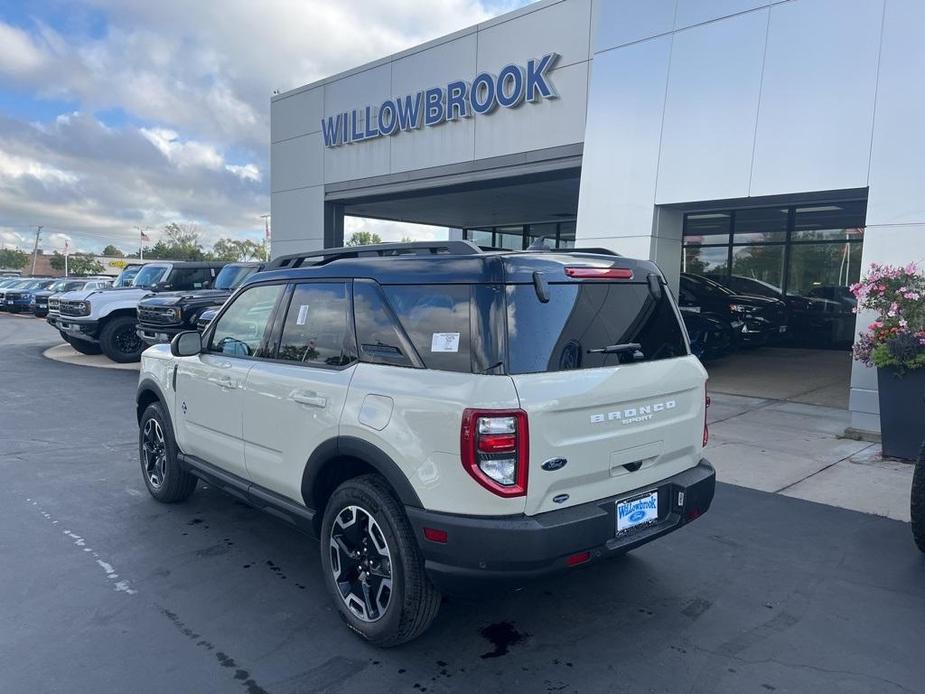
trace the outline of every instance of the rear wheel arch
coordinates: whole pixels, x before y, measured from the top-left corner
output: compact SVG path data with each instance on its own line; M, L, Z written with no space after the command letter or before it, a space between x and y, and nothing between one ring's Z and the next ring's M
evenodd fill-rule
M394 460L375 445L354 437L338 437L326 440L314 450L304 468L301 489L303 500L307 507L314 510L316 531L319 532L327 501L339 485L348 480L367 474L374 473L383 477L397 498L403 505L421 508L422 504L412 485Z

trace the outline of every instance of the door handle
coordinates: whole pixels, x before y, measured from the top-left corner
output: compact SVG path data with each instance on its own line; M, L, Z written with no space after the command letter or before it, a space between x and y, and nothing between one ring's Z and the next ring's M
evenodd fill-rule
M229 376L221 376L219 377L209 377L208 381L215 384L224 389L231 389L237 387L237 383Z
M313 407L322 408L326 407L326 398L313 393L295 391L288 397L293 401L299 404Z

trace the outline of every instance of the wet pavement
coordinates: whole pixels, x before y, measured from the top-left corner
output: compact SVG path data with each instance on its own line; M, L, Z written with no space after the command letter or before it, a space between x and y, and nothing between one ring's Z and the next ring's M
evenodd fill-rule
M925 557L914 549L906 523L720 483L712 511L692 525L617 560L586 567L515 590L447 598L432 629L414 643L384 652L365 645L343 627L322 583L317 542L215 490L201 487L187 504L159 505L146 494L138 465L133 400L136 374L56 363L40 356L57 338L39 322L0 316L0 572L0 692L454 692L916 692L925 690L922 636L925 625Z

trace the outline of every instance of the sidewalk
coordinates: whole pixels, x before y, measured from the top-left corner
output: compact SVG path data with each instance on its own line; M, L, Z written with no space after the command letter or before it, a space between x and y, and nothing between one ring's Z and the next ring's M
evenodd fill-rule
M709 414L711 440L705 454L716 468L718 481L909 522L909 502L913 465L881 459L880 445L840 438L849 422L849 414L846 410L803 403L763 399L711 392L712 404Z

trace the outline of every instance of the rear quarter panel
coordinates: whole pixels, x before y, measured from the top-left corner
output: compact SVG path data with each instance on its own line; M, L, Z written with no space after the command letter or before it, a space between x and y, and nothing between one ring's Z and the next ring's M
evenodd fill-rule
M493 494L477 483L462 466L460 451L460 431L463 409L468 408L509 409L518 407L517 394L510 378L360 363L351 382L340 425L340 435L358 437L378 447L392 459L411 483L425 508L432 511L471 515L506 515L523 513L525 498L506 499Z

